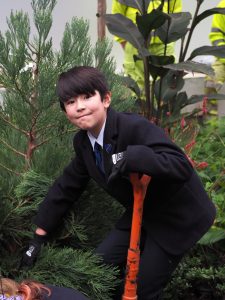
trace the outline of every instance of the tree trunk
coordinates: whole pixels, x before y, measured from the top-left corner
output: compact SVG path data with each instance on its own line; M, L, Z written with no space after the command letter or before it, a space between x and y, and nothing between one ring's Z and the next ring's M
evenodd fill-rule
M105 21L103 17L106 13L106 0L98 0L97 16L98 18L97 25L98 29L98 39L101 40L105 38Z

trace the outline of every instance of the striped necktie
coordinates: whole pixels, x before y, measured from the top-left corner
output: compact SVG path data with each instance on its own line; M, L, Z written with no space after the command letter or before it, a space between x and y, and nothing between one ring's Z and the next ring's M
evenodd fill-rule
M98 168L102 174L105 174L104 169L103 163L102 152L102 147L96 142L95 141L94 148L94 152L95 156L96 164Z

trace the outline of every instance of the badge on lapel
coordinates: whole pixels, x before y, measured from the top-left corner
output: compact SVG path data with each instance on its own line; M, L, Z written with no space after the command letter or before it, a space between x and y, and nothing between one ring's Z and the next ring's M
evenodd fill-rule
M111 153L112 149L112 145L110 144L106 144L103 146L105 150L108 154Z

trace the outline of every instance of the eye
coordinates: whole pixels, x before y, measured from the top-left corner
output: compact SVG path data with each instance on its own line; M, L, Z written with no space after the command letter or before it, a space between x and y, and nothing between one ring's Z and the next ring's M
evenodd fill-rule
M85 100L87 100L92 96L87 94L83 96L84 101Z
M68 99L70 100L66 101L65 105L67 106L73 104L75 101L75 99L71 98L73 99Z

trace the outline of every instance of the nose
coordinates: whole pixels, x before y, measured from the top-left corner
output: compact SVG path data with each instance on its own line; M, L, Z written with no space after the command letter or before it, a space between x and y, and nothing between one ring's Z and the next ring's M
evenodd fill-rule
M76 103L77 105L77 111L81 111L85 109L85 104L83 100L84 99L78 98L77 99Z

